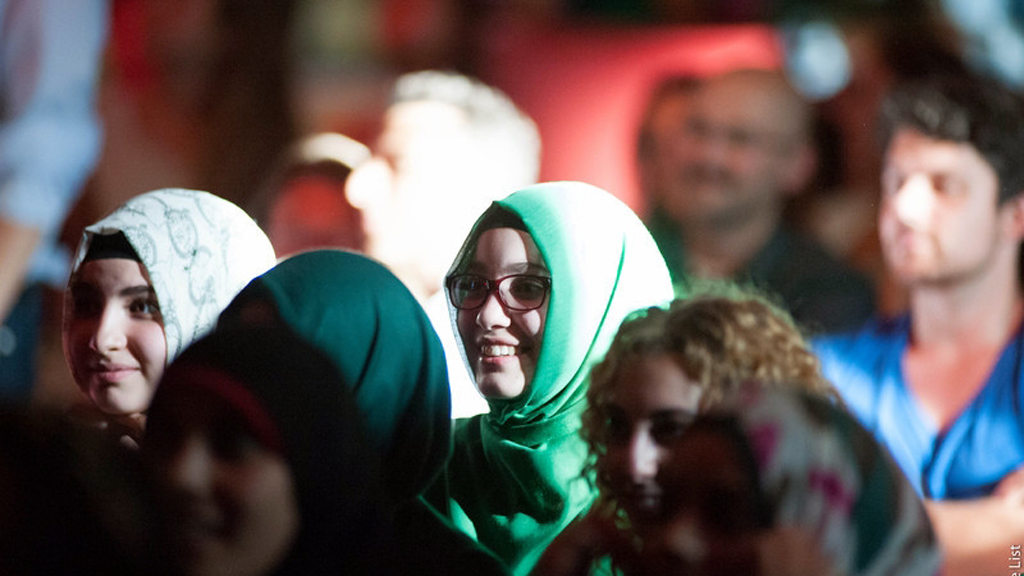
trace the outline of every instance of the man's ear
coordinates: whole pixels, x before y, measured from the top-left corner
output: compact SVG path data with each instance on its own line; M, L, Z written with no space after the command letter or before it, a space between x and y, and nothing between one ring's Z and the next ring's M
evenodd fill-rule
M780 181L783 195L789 197L796 196L803 192L814 177L818 162L818 154L815 148L808 143L800 143L793 148L785 159Z
M1019 240L1024 239L1024 191L1020 191L1014 196L1004 201L1000 207L1000 211L1004 216L1007 223L1007 229L1011 236Z
M358 210L364 210L379 202L392 190L394 174L389 165L380 158L373 157L358 165L348 177L345 184L345 194L347 202Z

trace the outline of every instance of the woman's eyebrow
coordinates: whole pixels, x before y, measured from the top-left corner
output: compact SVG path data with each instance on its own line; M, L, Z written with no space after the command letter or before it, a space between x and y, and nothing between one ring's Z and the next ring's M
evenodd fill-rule
M683 421L687 423L691 423L697 418L697 413L695 410L679 408L665 408L651 412L649 416L652 420L663 421Z
M141 295L147 295L145 296L155 295L155 291L152 286L147 284L145 285L139 285L127 287L123 289L118 293L120 297L129 297Z
M495 270L489 270L480 262L475 261L469 263L465 272L484 275L488 272L493 272L497 277L515 274L530 274L547 277L551 274L544 265L531 262L526 262L514 263Z
M97 292L99 291L97 287L90 283L74 277L69 284L68 291L73 293L90 292Z
M549 270L544 265L531 262L527 262L525 268L525 272L528 273L544 276L549 276L550 274Z

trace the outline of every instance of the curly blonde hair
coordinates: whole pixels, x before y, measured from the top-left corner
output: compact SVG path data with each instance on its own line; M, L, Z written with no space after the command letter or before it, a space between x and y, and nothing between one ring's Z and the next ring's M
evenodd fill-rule
M702 388L701 412L715 406L743 383L752 381L768 386L798 386L840 403L838 394L822 374L819 360L788 313L757 292L739 287L717 287L712 291L673 301L667 308L653 307L635 313L622 324L603 360L593 368L587 399L588 404L582 416L582 434L590 450L589 470L596 472L598 486L604 498L608 498L607 482L601 477L602 462L607 446L607 406L622 376L642 357L664 354L673 359L688 377Z

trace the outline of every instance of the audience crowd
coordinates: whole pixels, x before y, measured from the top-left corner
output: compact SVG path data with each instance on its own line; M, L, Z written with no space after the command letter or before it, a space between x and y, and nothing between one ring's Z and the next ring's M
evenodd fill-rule
M634 151L648 210L640 216L611 192L580 181L537 182L540 139L533 121L500 90L458 73L427 70L398 77L378 135L368 146L337 133L310 134L280 152L263 185L233 196L170 186L139 193L86 227L62 277L62 348L80 400L67 410L34 404L12 392L0 407L0 572L7 574L105 574L189 576L354 575L621 576L986 576L1019 572L1024 541L1024 162L1024 97L993 80L959 68L893 83L878 109L879 155L878 241L887 273L906 294L906 311L880 310L873 275L787 219L789 205L813 186L822 162L815 109L778 70L737 68L712 75L672 75L653 90ZM8 67L33 30L53 42L45 25L10 36L13 24L47 12L14 0L0 3L0 167L16 163L18 90ZM28 184L0 169L0 252L9 218L20 231L11 189ZM26 259L50 233L50 221L12 254L11 274L27 275ZM24 304L0 281L0 314ZM63 177L78 182L84 160L77 160Z

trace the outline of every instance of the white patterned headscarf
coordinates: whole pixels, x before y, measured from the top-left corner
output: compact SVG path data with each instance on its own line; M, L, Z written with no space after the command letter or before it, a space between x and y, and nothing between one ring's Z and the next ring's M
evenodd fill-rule
M139 194L93 225L86 227L73 260L71 278L77 272L95 235L106 235L122 232L138 255L148 274L159 303L167 346L167 363L171 362L186 346L212 329L219 314L247 283L273 266L276 260L273 248L263 231L241 208L229 201L207 192L184 189L164 189Z
M821 398L796 389L769 389L749 382L734 399L715 411L719 414L733 413L757 463L760 487L772 510L774 524L802 527L814 534L821 550L834 562L834 573L855 576L933 576L940 573L941 555L931 524L921 501L887 451L843 408Z

